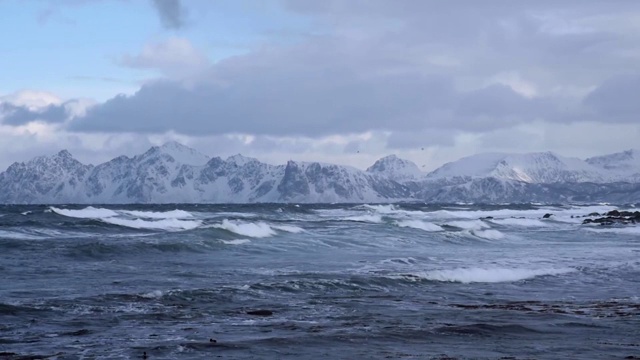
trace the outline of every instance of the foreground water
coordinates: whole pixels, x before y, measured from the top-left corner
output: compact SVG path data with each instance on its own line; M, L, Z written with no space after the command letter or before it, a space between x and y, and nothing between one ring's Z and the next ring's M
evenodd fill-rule
M341 205L325 206L297 205L191 205L137 206L0 206L0 358L17 358L24 355L43 355L55 359L135 359L147 354L148 359L275 358L315 359L426 358L496 359L509 356L521 359L601 359L640 356L640 226L610 227L581 225L582 215L633 206L513 206Z

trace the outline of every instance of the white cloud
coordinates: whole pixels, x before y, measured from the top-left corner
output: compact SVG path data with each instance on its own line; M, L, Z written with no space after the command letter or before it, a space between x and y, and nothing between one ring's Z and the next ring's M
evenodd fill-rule
M203 71L210 65L210 61L204 53L194 47L188 39L179 37L171 37L163 41L150 43L144 46L140 53L136 55L125 55L119 60L120 64L127 67L143 69L153 69L158 70L165 75L172 78L183 78L192 76Z

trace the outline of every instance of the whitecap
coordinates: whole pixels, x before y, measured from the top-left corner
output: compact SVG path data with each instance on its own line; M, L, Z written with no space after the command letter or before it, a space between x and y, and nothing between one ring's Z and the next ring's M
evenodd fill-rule
M549 225L542 221L537 219L517 218L507 218L505 219L494 219L489 221L497 224L510 226L529 227L546 227Z
M141 297L149 299L158 298L162 297L165 294L161 291L159 290L156 290L140 295Z
M191 220L165 219L153 221L148 221L140 219L133 220L111 217L102 219L102 221L112 224L137 229L142 229L165 230L169 231L184 230L191 230L197 228L201 225L201 221L195 220Z
M118 213L112 210L108 209L100 208L95 208L90 206L83 209L78 210L66 209L62 209L54 207L50 207L50 210L60 215L76 218L101 219L118 216Z
M232 245L240 245L244 244L249 243L252 241L248 239L235 239L233 240L219 240L225 244Z
M457 268L448 270L436 270L427 272L417 276L428 280L446 282L475 283L488 283L511 282L519 281L529 279L540 276L552 276L559 275L575 271L575 269L567 268L534 269L520 268Z
M263 222L252 223L250 222L232 221L224 219L221 224L214 224L207 227L211 227L218 228L233 232L240 235L247 236L255 238L260 238L269 237L275 235L276 233L269 225Z
M441 226L431 223L419 220L406 220L404 221L398 221L396 224L400 227L406 227L418 229L423 230L429 232L435 232L445 230Z
M161 212L144 211L124 210L119 210L120 213L135 217L141 218L152 219L170 219L168 218L179 219L192 218L193 214L183 210L176 209L171 211Z
M487 230L475 230L471 231L472 234L478 237L490 240L497 240L502 239L506 236L501 232L497 230L489 229Z
M480 220L473 220L469 221L452 221L445 224L447 225L467 230L478 230L490 228L490 226L484 222Z
M344 218L344 220L358 222L380 223L381 223L382 219L381 215L377 214L367 214L365 215L352 216L350 217Z
M40 236L27 234L26 233L10 231L6 230L0 230L0 238L10 239L21 240L36 240L43 239L45 238Z
M395 206L391 205L370 205L366 204L361 206L365 208L376 211L377 212L383 214L390 214L395 213L399 211Z

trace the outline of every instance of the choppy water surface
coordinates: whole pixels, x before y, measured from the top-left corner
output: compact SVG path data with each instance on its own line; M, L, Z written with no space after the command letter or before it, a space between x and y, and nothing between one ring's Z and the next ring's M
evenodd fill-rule
M45 355L55 359L141 359L145 351L149 359L271 358L388 359L427 358L497 359L508 356L525 359L590 358L621 358L640 355L640 226L610 227L581 225L583 215L615 209L634 209L630 206L543 206L315 205L193 205L137 206L0 206L0 351L6 359L24 355Z

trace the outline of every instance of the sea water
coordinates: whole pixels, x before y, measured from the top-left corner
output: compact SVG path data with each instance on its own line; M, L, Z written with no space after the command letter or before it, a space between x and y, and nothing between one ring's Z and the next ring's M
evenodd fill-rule
M61 359L149 359L283 359L394 359L423 358L498 359L505 356L526 359L595 359L640 356L640 225L608 227L582 224L583 215L633 206L593 205L588 206L508 205L501 206L400 204L392 205L170 205L72 206L0 206L0 353L7 358L32 355Z

